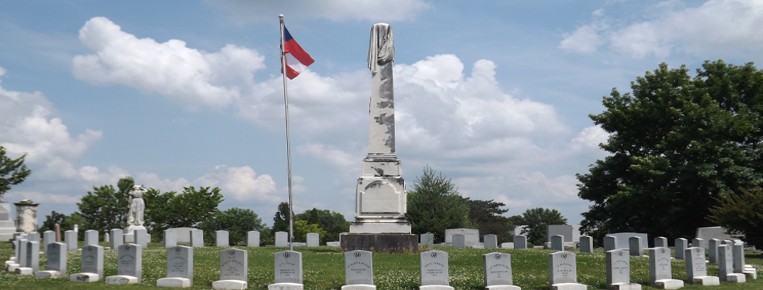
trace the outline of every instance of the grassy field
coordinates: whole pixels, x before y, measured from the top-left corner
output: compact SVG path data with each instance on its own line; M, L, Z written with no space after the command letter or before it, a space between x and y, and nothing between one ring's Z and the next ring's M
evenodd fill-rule
M41 280L0 271L0 289L156 289L156 280L165 276L165 263L166 251L158 245L151 244L143 253L143 283L136 285L107 287L103 281L87 284L70 282L66 279L51 279ZM303 253L304 283L306 289L340 289L344 281L343 256L340 248L295 248ZM374 254L374 270L377 289L417 289L419 284L419 254ZM511 254L514 284L528 290L549 288L547 261L548 250L498 250ZM450 285L457 289L483 289L483 278L482 255L492 251L479 249L461 249L437 248L449 252ZM249 289L267 289L267 285L273 282L274 253L285 248L266 247L262 248L249 248ZM194 249L194 289L210 289L213 281L219 279L219 252L222 248L206 247ZM578 283L588 284L590 289L605 289L605 258L603 251L592 254L577 254ZM631 278L633 282L642 284L644 289L656 289L646 285L649 277L647 257L631 257ZM724 284L710 289L763 289L763 278L743 284ZM106 250L104 275L116 275L116 250ZM687 278L684 261L678 260L673 262L673 278L683 280ZM70 252L68 259L68 269L71 274L79 271L79 252ZM13 253L10 243L0 243L0 261L6 261ZM763 255L748 253L746 262L759 268L763 266ZM709 275L718 275L717 265L708 265ZM708 289L703 287L687 284L684 289ZM46 261L42 255L41 266Z

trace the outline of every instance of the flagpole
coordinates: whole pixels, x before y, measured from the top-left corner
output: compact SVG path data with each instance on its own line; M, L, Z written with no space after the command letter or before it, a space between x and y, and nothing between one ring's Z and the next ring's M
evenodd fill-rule
M284 49L284 18L283 14L279 14L280 26L280 39L281 61L281 65L283 88L284 107L285 117L286 146L287 164L287 180L288 196L289 214L288 212L289 220L289 250L293 250L293 241L294 237L293 232L293 212L292 189L291 159L290 146L288 98L287 90L286 71L286 57Z

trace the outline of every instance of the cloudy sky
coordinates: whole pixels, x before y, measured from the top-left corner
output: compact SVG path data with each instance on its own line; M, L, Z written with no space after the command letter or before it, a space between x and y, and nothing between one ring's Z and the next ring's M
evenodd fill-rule
M395 87L398 152L409 189L427 164L453 181L462 195L476 199L491 199L506 203L511 216L533 207L558 208L571 223L577 223L590 203L577 198L575 173L585 173L589 165L606 155L596 146L608 136L587 117L602 112L601 99L614 88L627 93L631 81L663 62L695 68L705 60L721 59L734 64L763 61L763 2L742 0L712 1L630 1L624 0L554 1L296 0L280 1L0 1L0 142L13 158L27 153L26 162L34 174L4 196L9 203L28 198L40 203L39 221L53 210L66 213L76 212L78 199L95 186L114 184L122 176L133 176L139 184L165 191L180 191L185 186L220 186L225 198L221 208L239 207L252 209L270 224L277 204L288 199L282 84L280 73L278 14L284 14L289 31L317 62L289 84L294 197L297 213L314 207L342 212L349 219L354 218L355 186L366 151L370 75L366 60L370 27L377 22L390 22L396 40Z

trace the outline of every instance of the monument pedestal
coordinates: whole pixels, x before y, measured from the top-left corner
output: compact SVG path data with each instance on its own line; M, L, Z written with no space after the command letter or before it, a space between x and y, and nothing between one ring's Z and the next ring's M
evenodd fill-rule
M16 227L15 223L11 218L11 211L10 204L2 202L0 202L0 241L4 242L5 241L11 241L16 233Z
M412 253L418 251L418 239L417 235L408 233L351 233L340 235L340 240L341 246L344 251L362 250L374 252Z

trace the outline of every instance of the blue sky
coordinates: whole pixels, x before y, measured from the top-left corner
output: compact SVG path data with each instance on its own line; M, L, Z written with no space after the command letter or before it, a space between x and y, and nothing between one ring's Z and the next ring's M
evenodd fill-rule
M398 152L409 189L427 164L453 180L462 195L477 199L492 199L506 203L511 216L533 207L558 208L571 223L578 223L589 202L578 200L575 173L585 173L589 165L606 155L596 146L608 136L587 117L602 112L601 99L614 88L628 93L630 82L663 62L695 68L706 60L722 59L735 65L763 59L763 2L738 0L718 1L441 1L403 0L383 1L277 1L0 1L0 143L13 157L25 154L33 175L4 196L9 203L28 198L40 203L39 221L52 211L71 213L80 197L95 186L112 184L128 174L147 187L179 191L185 186L220 186L225 197L222 208L239 207L252 209L270 224L278 202L287 200L283 105L278 43L278 14L283 13L291 34L317 61L295 80L289 81L295 206L297 213L314 207L339 211L349 220L354 218L355 185L366 150L370 76L366 61L370 26L377 22L390 22L396 40L395 85Z

